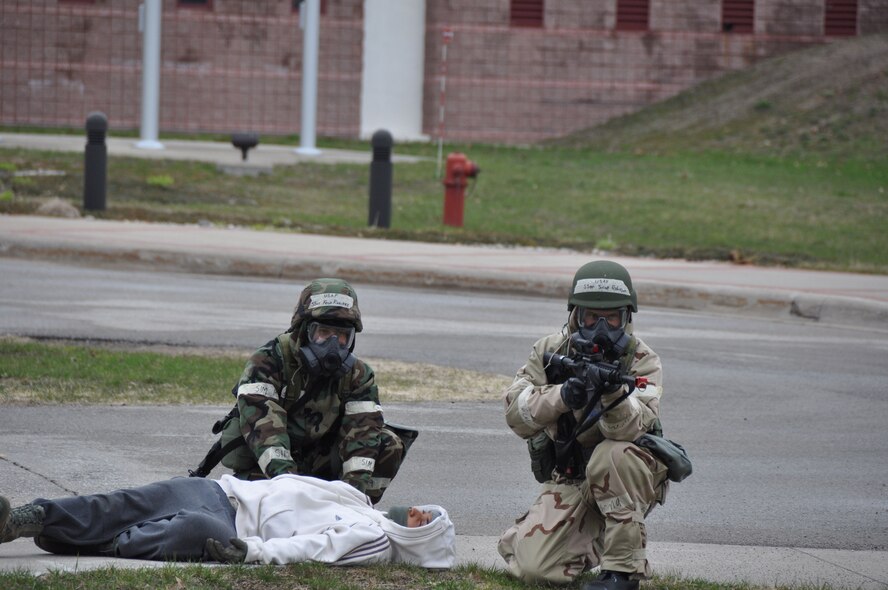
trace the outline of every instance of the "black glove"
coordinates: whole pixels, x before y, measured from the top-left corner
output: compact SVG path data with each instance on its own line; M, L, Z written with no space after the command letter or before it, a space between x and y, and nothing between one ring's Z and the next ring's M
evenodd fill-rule
M572 410L578 410L583 408L588 403L589 397L584 382L577 377L571 377L561 385L561 398L565 405Z
M617 369L608 365L595 364L588 367L585 374L586 382L587 386L597 393L601 393L605 395L619 391L623 386L623 382Z
M226 563L244 563L247 553L247 543L238 538L230 538L231 546L226 546L221 542L215 539L210 538L206 540L205 551L211 560Z

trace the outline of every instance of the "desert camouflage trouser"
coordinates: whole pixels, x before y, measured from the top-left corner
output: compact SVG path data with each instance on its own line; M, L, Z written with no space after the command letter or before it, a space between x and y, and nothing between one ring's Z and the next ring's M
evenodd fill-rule
M568 583L582 572L600 565L604 569L630 573L637 579L652 575L646 554L647 543L644 519L656 503L662 503L666 490L666 467L648 452L629 442L605 440L597 445L586 467L586 479L581 481L547 482L533 506L500 539L498 548L513 574L527 582Z
M396 434L387 428L381 430L381 449L376 459L373 473L362 490L374 504L378 503L398 471L404 456L404 444ZM347 474L342 474L342 464L339 454L339 439L335 437L325 437L317 445L292 453L297 463L300 475L312 476L329 481L340 479L348 481ZM250 470L234 473L239 479L266 479L265 475L257 465Z

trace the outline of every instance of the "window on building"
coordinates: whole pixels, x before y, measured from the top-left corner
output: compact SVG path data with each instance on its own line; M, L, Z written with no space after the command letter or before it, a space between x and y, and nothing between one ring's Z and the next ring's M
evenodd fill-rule
M516 27L529 27L542 28L544 16L544 0L511 0L510 9L510 25Z
M649 29L649 20L650 0L617 0L616 9L616 30L644 31Z
M722 0L722 31L732 33L754 33L754 16L755 0Z
M94 4L96 0L58 0L60 4Z
M184 8L189 8L212 9L212 0L177 0L177 6Z
M853 36L858 34L858 4L857 0L825 0L824 13L824 34L828 36Z

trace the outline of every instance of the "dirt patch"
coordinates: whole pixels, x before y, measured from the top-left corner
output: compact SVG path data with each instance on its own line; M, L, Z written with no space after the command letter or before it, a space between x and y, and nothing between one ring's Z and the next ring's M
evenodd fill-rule
M365 359L375 370L381 401L385 402L420 401L460 401L493 400L498 399L503 390L512 382L512 377L420 363L409 363L379 359Z

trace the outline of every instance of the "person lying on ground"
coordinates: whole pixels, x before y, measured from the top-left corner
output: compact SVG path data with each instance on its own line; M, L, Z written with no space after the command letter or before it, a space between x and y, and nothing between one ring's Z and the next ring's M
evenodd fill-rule
M247 481L224 474L218 481L200 478L176 478L108 493L39 500L12 509L7 499L0 495L0 544L22 537L33 537L36 545L47 552L65 555L93 555L136 559L278 564L312 561L336 565L361 565L377 563L406 563L435 569L452 567L455 560L455 532L446 510L436 505L393 507L386 512L374 509L369 497L343 481L324 481L314 477L283 474L272 479Z

